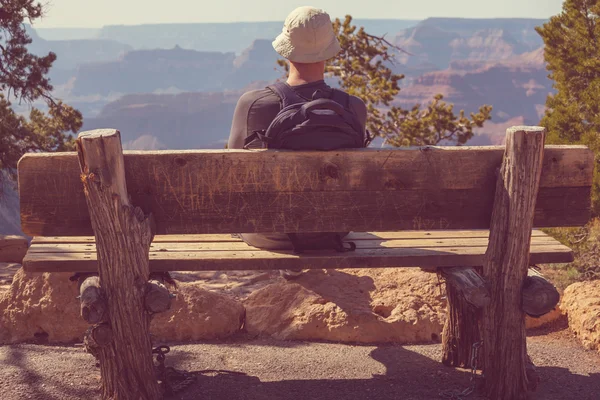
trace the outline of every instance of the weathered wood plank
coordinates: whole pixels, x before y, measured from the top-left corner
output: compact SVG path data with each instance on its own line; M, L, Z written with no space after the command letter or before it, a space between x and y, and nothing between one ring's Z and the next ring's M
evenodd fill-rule
M445 278L446 284L452 286L468 303L477 308L481 309L488 305L490 301L490 293L488 285L474 267L455 267L453 268L446 268L441 271L442 276Z
M171 295L164 283L157 280L150 280L147 285L147 288L144 300L144 304L146 311L152 314L164 312L170 309L171 305Z
M87 350L91 353L95 355L99 354L100 348L108 346L113 340L113 333L111 327L106 322L101 324L95 325L89 327L84 336L84 343Z
M475 228L486 229L489 225L493 192L484 192L474 189L469 191L433 192L428 193L412 191L379 192L251 193L213 196L214 203L198 209L175 203L172 198L148 208L156 218L157 229L161 234L178 233L272 232L302 232L399 230L471 229ZM537 226L576 226L588 221L590 214L589 208L579 208L590 195L590 188L563 188L560 195L553 189L542 190L537 204L536 217ZM62 214L64 210L58 210L56 214L62 216L58 221L47 208L49 215L36 222L28 219L22 222L31 233L39 231L40 235L88 235L88 222L84 219L75 218L75 214Z
M266 270L281 269L283 264L289 269L358 268L418 267L427 268L462 266L481 266L487 246L478 247L436 248L419 249L415 248L397 248L359 249L351 253L315 252L298 255L293 252L243 251L149 252L151 272L168 271L199 270L213 271L218 270ZM93 272L97 270L96 253L28 253L24 260L24 270L32 272L68 271ZM532 246L530 264L569 262L573 260L573 253L566 245L546 245Z
M522 310L522 289L530 262L530 245L536 199L542 172L544 153L545 129L540 127L514 127L507 130L506 141L506 155L497 179L496 192L490 230L490 243L484 259L483 268L484 278L490 286L491 302L484 312L482 321L483 359L485 374L485 394L492 400L517 400L527 398L528 378L526 371L527 356L525 322L525 314Z
M392 239L366 240L358 240L354 241L358 249L395 248L420 248L424 249L428 248L479 247L488 245L488 238L454 238L452 239L404 239L396 240ZM240 241L236 242L199 242L155 243L151 245L150 252L168 251L173 252L216 251L255 251L256 248ZM37 253L84 253L97 251L94 243L83 243L79 244L69 243L52 243L50 244L33 244L28 252ZM561 245L554 238L541 236L532 238L532 245Z
M106 297L100 285L99 276L91 276L82 281L79 289L80 291L80 314L83 319L90 324L97 324L106 321L108 318L108 307Z
M28 249L28 241L25 237L14 235L0 235L0 262L13 263L21 263Z
M115 130L98 130L79 133L76 143L82 182L96 240L99 275L98 284L107 303L107 323L109 330L107 335L92 332L92 341L98 343L101 336L109 342L99 347L97 354L100 366L103 399L134 399L157 400L163 398L156 378L151 351L152 344L149 332L150 319L143 306L149 272L148 253L152 238L152 220L130 203L126 183L120 133Z
M431 147L423 149L363 150L327 152L243 151L228 150L204 151L129 152L125 154L126 177L132 201L155 216L158 234L256 232L343 231L461 229L485 229L489 227L495 182L495 173L500 164L504 149L496 147L463 148L447 147ZM56 154L32 154L24 156L19 163L19 182L23 230L30 235L91 235L91 229L75 155L70 153ZM539 227L550 226L581 225L589 218L589 197L593 165L593 153L581 146L547 147L534 224Z
M447 310L447 315L442 334L442 363L447 366L466 368L471 368L473 345L480 341L480 331L479 323L482 311L467 302L462 291L448 280L446 280ZM481 267L474 267L473 272L478 275L481 271ZM456 268L440 269L442 274ZM479 364L480 356L475 361ZM476 282L480 278L475 278Z
M533 268L528 268L528 275L524 283L522 293L522 308L524 312L533 317L539 317L553 310L560 301L560 295L556 287L541 274Z
M459 230L451 231L408 231L386 232L352 232L347 236L348 240L370 240L376 238L390 240L402 240L406 239L411 240L425 238L438 239L467 238L489 238L489 230ZM153 239L153 244L162 243L184 242L189 243L234 242L241 242L241 239L235 238L228 234L187 234L183 235L156 235ZM54 244L77 243L95 243L94 236L54 236L50 237L40 236L32 238L31 244ZM532 230L532 237L547 237L548 235L539 230Z

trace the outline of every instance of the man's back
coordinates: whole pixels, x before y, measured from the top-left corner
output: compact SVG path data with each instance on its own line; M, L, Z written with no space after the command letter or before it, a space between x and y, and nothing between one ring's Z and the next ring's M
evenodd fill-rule
M272 43L274 50L288 61L289 71L286 84L288 88L278 86L272 90L268 88L245 93L238 102L234 115L228 145L232 149L243 148L246 139L256 131L267 130L282 109L283 102L280 96L286 99L286 107L290 104L300 104L296 101L290 102L290 96L307 100L329 98L339 104L341 98L324 81L326 62L332 59L343 50L333 29L330 16L323 10L308 6L295 8L287 17L281 32ZM345 109L340 115L344 115L344 123L338 127L337 121L325 117L310 119L300 122L293 118L299 115L306 119L306 114L293 114L286 120L287 115L282 115L277 122L277 129L287 122L293 123L285 131L269 130L260 140L272 140L276 148L286 140L286 146L279 148L320 148L343 148L365 143L367 138L365 128L367 114L365 105L358 97L342 95ZM305 234L297 235L291 231L279 234L241 234L242 238L252 246L268 249L292 249L313 248L317 245L332 245L339 251L345 251L341 238L346 235L342 233ZM318 103L326 109L330 107L339 108L325 101ZM338 142L335 136L338 132L345 141ZM254 147L261 147L260 142L254 140ZM312 114L318 115L321 110L316 108ZM295 136L304 131L306 136ZM317 97L312 95L317 91L321 91ZM362 142L358 135L364 135ZM290 90L294 91L295 95L291 96ZM354 140L347 139L354 136Z
M282 102L278 95L268 88L246 92L239 100L235 110L227 148L238 149L244 148L245 139L257 130L266 130L282 108ZM259 233L261 234L242 234L243 239L248 243L257 247L271 249L289 249L293 247L287 234L270 233L272 234ZM290 87L301 97L310 100L316 90L320 90L329 95L333 89L322 80ZM364 102L356 96L350 96L349 107L351 111L355 113L364 132L366 123L367 111ZM314 234L314 240L318 241L321 234ZM260 147L260 143L255 142L254 147ZM328 234L323 234L324 238Z
M275 117L282 108L282 103L278 95L268 88L246 92L239 100L233 117L232 126L228 143L228 148L237 149L243 148L245 139L257 130L266 130ZM320 90L328 94L333 90L322 80L318 81L296 86L291 86L294 91L301 97L310 100L315 91ZM366 107L362 100L354 96L350 96L350 108L356 115L363 129L365 128L367 114Z

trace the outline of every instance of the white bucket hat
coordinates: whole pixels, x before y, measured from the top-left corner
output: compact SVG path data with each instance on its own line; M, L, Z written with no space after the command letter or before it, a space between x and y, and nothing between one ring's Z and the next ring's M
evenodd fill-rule
M301 63L313 63L327 60L334 57L341 51L341 47L333 30L331 19L329 15L323 10L307 6L303 6L296 9L289 14L285 21L282 32L272 43L274 49L282 56L291 61Z

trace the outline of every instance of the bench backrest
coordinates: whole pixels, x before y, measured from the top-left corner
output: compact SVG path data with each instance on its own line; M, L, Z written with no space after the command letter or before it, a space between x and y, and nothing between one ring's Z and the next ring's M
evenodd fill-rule
M381 231L455 229L484 229L489 227L496 182L496 171L501 166L504 147L427 147L406 149L368 149L322 152L210 150L194 151L124 151L127 187L133 204L154 215L158 234L270 232ZM30 236L73 236L93 234L80 178L80 171L76 153L26 154L18 164L22 230ZM590 195L594 162L593 152L582 146L546 146L541 181L534 222L534 227L577 226L585 224L590 219Z

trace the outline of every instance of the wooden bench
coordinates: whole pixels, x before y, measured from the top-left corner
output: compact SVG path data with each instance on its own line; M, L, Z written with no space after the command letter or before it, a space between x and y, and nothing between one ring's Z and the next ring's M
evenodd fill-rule
M136 276L148 280L148 271L265 269L378 268L415 266L434 271L443 271L445 267L479 267L467 270L480 278L490 295L489 316L514 303L512 283L519 294L529 264L572 262L572 250L535 228L584 225L590 219L590 197L594 154L583 146L543 146L544 130L530 127L509 130L505 147L431 147L404 149L371 149L324 152L301 152L258 150L121 151L119 132L109 130L81 133L77 153L26 154L18 165L22 231L34 237L22 266L32 272L63 271L100 272L101 285L107 293L109 314L121 307L140 307L129 303L138 295L124 294L124 287L137 285ZM250 247L230 234L246 232L331 232L354 231L349 238L357 244L357 251L346 253L320 251L297 254L287 251L265 251ZM523 387L524 369L508 375L498 373L497 368L512 368L509 360L492 362L501 350L488 345L484 352L487 393L494 398L508 398ZM517 335L524 345L524 332L513 332L525 317L521 311L518 316L508 315L492 329L481 328L483 337L499 329L506 341L511 334ZM130 331L115 332L112 346L117 348ZM142 375L113 377L133 384ZM105 379L105 392L120 390ZM144 368L141 361L127 360L132 368ZM445 327L446 335L457 335L456 327ZM453 365L466 364L465 357L454 358ZM488 247L491 223L501 226L491 230L492 241ZM109 369L110 361L107 356L100 361ZM109 315L109 324L120 316ZM464 314L465 321L478 316ZM449 304L457 310L465 305ZM154 236L144 237L151 229ZM466 283L481 288L480 283Z

